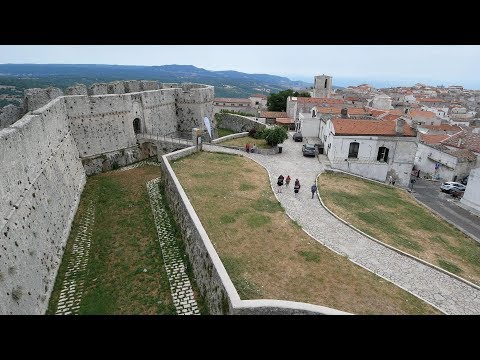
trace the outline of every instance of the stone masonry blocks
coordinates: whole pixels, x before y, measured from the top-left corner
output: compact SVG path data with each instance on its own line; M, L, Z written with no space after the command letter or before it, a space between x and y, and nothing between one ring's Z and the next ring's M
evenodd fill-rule
M131 80L129 81L125 81L123 82L125 86L125 91L126 93L139 92L141 91L140 81L135 80Z
M67 88L65 92L66 95L88 95L88 91L86 85L82 84L74 84L76 85Z
M96 84L92 84L88 89L88 95L103 95L108 93L108 85L105 83L94 83Z
M36 88L26 89L24 92L24 108L26 112L34 111L42 107L48 103L52 100L58 97L63 95L62 91L59 88L50 87L46 88Z
M144 80L140 81L140 86L142 91L158 90L160 87L158 82L156 81L155 81Z
M17 121L22 115L23 109L20 107L10 104L0 109L0 129L3 128L7 127L11 125Z
M108 94L124 94L125 92L125 86L123 82L121 81L114 81L116 82L112 82L108 83Z

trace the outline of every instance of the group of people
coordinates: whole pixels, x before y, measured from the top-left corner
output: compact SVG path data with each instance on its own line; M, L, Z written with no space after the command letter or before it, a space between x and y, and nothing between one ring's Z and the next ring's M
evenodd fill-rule
M247 153L252 153L256 152L257 148L255 143L252 145L249 144L251 143L246 143L245 149Z
M291 178L288 174L286 178L285 179L283 175L280 175L277 180L277 191L278 193L282 193L282 188L285 181L285 187L288 188L291 180ZM301 186L298 178L295 180L294 187L294 194L296 198ZM313 200L315 194L317 190L317 185L315 183L311 186L312 198Z

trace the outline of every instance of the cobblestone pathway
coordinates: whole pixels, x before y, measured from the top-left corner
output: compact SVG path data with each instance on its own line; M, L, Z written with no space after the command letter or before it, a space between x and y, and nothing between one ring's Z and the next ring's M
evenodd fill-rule
M161 204L161 196L158 186L159 178L151 180L147 183L147 187L150 199L151 205L162 253L163 258L169 282L174 305L178 315L187 315L200 314L193 292L190 281L186 272L184 263L174 238L169 216L164 208Z
M96 200L91 200L88 206L80 225L80 229L74 240L72 254L69 261L63 282L55 315L73 315L78 314L83 293L85 273L88 261L91 242L92 229L94 224L94 220Z
M143 160L139 162L123 167L116 170L113 171L126 171L140 167L145 165L160 166L160 163L150 160L146 159L148 160Z
M353 262L397 285L438 308L448 314L480 314L480 290L423 263L401 254L366 237L352 229L334 217L323 208L317 198L311 199L310 187L314 182L317 175L324 171L324 165L316 158L307 158L302 156L301 148L303 144L293 142L290 137L284 144L282 154L270 155L252 154L213 145L203 145L204 151L226 152L246 156L258 162L268 170L271 183L274 190L277 177L281 174L285 177L290 174L292 181L290 188L284 188L282 193L274 193L290 217L297 221L308 234L332 250L346 256ZM292 185L296 178L300 179L301 187L298 197L294 196Z

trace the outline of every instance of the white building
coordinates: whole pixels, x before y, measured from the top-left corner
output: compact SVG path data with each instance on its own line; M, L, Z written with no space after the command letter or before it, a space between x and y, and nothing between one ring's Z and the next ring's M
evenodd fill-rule
M413 129L401 118L395 121L387 120L364 120L338 119L326 120L325 126L321 127L321 141L323 142L326 154L333 168L359 175L375 180L384 181L391 175L396 181L396 185L405 186L409 185L411 173L413 167L417 147L416 140L416 135Z
M428 174L433 178L446 181L457 181L468 175L472 167L474 167L476 163L476 155L471 151L467 149L459 149L449 148L442 144L435 144L419 143L415 159L415 163L416 169L421 171L422 176Z
M469 175L467 187L464 194L463 198L461 200L462 203L475 209L475 210L480 211L480 168L472 169Z
M392 100L390 96L383 94L379 94L381 95L376 95L371 102L370 106L377 109L386 110L392 110L393 108L392 104Z

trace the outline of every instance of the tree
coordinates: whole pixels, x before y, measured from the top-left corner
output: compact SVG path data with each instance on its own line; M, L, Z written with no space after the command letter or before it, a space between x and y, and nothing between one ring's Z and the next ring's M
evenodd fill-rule
M262 135L268 144L272 146L275 146L287 139L288 137L287 129L283 127L279 126L272 126L274 127L267 128L262 131Z
M298 92L296 91L293 96L302 97L311 97L310 93L306 91L302 91Z
M267 105L269 111L286 111L287 99L289 96L310 97L309 93L305 91L300 92L296 91L295 92L291 89L287 89L279 92L271 94L267 99Z

